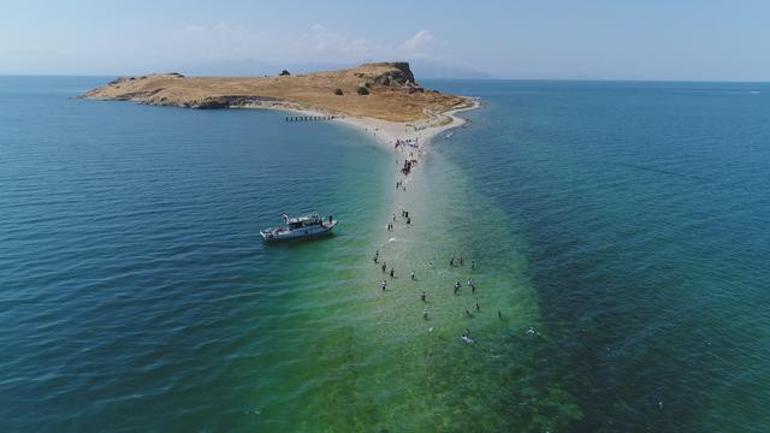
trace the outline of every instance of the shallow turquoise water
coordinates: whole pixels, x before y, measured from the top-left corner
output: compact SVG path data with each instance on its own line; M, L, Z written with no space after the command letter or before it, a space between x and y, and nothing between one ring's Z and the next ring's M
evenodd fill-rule
M770 406L770 332L768 311L770 240L767 229L770 204L770 88L767 84L683 83L641 83L477 82L445 85L447 91L471 92L486 100L486 110L467 114L473 121L469 130L442 144L443 152L473 174L474 184L518 220L528 241L529 270L540 297L544 324L553 345L548 363L579 402L585 416L574 431L767 431L770 426L766 408Z
M285 124L280 113L241 110L195 111L68 99L101 82L102 78L4 77L0 79L0 342L0 431L88 432L93 431L767 431L770 381L767 314L770 108L770 89L767 85L662 83L432 82L440 90L482 96L484 107L468 114L470 125L436 141L404 193L393 190L394 156L358 133L324 122ZM333 211L342 221L336 236L323 241L265 248L256 230L277 223L280 212ZM402 207L409 210L414 223L386 233L385 225ZM396 270L395 280L385 276L370 260L375 248ZM452 282L474 278L479 292L452 295ZM479 343L462 345L457 337L468 327ZM465 266L449 267L451 255L465 255ZM385 294L378 287L383 276L389 281ZM478 301L482 311L465 317Z

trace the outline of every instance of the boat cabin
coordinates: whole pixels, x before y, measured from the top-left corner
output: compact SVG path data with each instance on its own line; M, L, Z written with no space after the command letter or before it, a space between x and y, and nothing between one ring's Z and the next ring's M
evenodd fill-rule
M319 214L311 214L305 216L293 218L287 218L287 223L290 230L300 229L304 227L316 226L321 224L321 219Z

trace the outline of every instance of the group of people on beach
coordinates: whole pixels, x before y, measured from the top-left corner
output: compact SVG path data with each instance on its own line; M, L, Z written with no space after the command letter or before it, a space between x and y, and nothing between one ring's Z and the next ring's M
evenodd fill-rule
M388 275L391 280L396 279L396 275L394 267L381 260L379 248L372 258L373 262L380 266L382 272L386 277L381 280L380 287L383 292L388 291ZM464 316L471 319L476 314L481 313L481 307L476 296L477 287L475 281L469 277L465 285L474 297L474 302L472 306L464 309ZM411 226L411 216L408 210L402 208L399 219L394 212L391 219L387 225L387 232L395 231L396 225L399 221ZM413 153L409 151L409 158L405 158L400 168L400 172L405 176L409 175L418 162L413 157ZM420 290L419 301L424 304L422 315L424 320L431 320L427 290ZM465 266L465 260L462 254L458 256L452 256L449 260L450 269ZM412 140L396 140L395 148L404 147L418 147L417 139ZM472 336L469 328L460 337L463 342L470 344L476 343ZM463 284L457 279L454 284L454 295L458 296L462 294ZM405 179L396 180L395 186L397 190L402 189L406 192ZM410 281L418 282L417 273L413 268L409 274ZM476 261L471 259L470 271L476 271ZM498 310L498 319L503 319L502 312ZM429 269L433 270L433 262L428 262ZM395 165L399 166L398 158Z
M391 279L396 279L394 266L388 267L387 262L383 261L380 267L383 273L390 276ZM477 289L474 281L471 277L467 279L466 286L471 289L471 293L475 295ZM458 279L454 284L454 295L459 295L462 287L463 286ZM376 250L372 260L375 264L380 264L380 255L379 250ZM423 290L420 295L420 301L427 304L427 293ZM388 286L386 279L382 279L380 286L382 291L386 291ZM413 269L410 273L410 281L417 281L416 273ZM477 314L481 309L479 302L475 302L473 309ZM423 316L426 320L429 319L428 310L425 308ZM470 309L466 309L465 312L466 316L472 317ZM454 266L455 257L453 256L450 260L450 266ZM462 255L459 262L461 267L463 264ZM502 315L500 311L497 312L502 320ZM475 269L475 260L474 265L473 269Z
M394 147L397 149L400 147L406 146L414 148L419 148L419 145L418 138L414 138L412 139L397 139L396 138Z
M413 167L417 165L417 160L415 159L405 159L403 165L401 169L401 172L405 175L409 175Z
M379 264L381 269L384 274L389 275L392 280L396 278L394 266L390 266L384 261L380 262L380 252L378 248L375 252L372 260L375 264ZM465 308L465 317L472 318L476 314L481 312L481 308L480 303L476 300L471 308ZM463 255L458 256L452 256L449 260L449 267L453 268L465 266L465 260ZM469 277L465 283L465 287L471 290L471 294L476 295L477 287L474 279ZM460 280L456 280L453 286L453 291L454 295L460 295L463 285ZM426 291L422 290L419 296L421 303L428 304L428 296ZM400 216L405 219L407 225L410 223L410 215L408 210L402 210ZM392 222L388 224L388 231L393 230L394 222L398 221L395 212L392 216ZM382 291L386 291L388 287L388 283L387 279L383 279L380 285ZM428 307L423 309L423 318L430 321L430 315ZM410 281L417 281L416 271L411 269L410 276ZM462 340L468 343L476 342L470 338L470 332L464 335L469 338ZM476 261L472 259L470 267L472 271L476 269ZM498 317L502 320L502 312L498 310ZM433 268L432 262L430 262L428 267Z

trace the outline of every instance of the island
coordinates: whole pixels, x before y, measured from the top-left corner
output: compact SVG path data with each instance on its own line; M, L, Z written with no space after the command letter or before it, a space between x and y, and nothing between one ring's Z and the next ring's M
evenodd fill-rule
M285 70L275 76L253 77L189 77L179 73L153 74L118 78L104 85L91 90L82 95L85 99L134 101L142 104L202 109L231 108L274 109L338 120L367 131L382 142L393 144L408 137L424 143L441 131L464 123L455 113L476 107L478 103L475 99L463 96L445 94L425 88L418 84L407 62L381 62L365 64L349 69L294 75Z

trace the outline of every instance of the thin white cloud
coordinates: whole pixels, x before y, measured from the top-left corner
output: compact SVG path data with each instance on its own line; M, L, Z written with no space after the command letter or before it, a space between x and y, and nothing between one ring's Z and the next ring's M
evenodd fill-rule
M407 52L413 52L423 54L427 50L433 47L436 39L428 30L420 30L416 34L406 41L404 42L403 47Z
M311 39L311 47L317 51L322 53L339 54L360 54L372 48L371 44L366 39L360 38L349 38L333 31L319 24L316 24L311 27L310 41Z
M421 30L403 42L373 41L366 38L346 35L316 23L303 32L282 34L275 31L256 31L252 29L223 23L213 25L188 25L176 31L163 43L157 49L176 53L189 60L193 58L200 61L219 59L229 59L250 58L278 62L298 62L319 61L345 63L358 62L375 59L385 60L435 57L437 45L435 37L427 30Z

